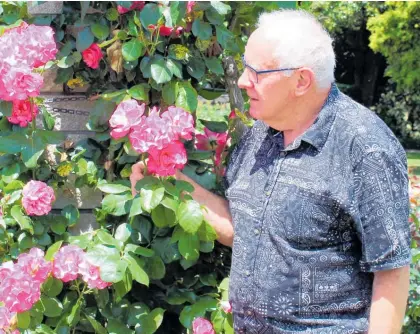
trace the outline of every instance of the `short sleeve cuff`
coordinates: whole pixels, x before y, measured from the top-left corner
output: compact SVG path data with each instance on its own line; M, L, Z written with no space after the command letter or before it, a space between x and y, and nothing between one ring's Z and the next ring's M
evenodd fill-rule
M382 260L383 261L367 262L360 261L360 267L362 272L375 272L384 270L388 270L395 269L406 266L411 264L411 255L409 254L410 255L406 255L395 258Z

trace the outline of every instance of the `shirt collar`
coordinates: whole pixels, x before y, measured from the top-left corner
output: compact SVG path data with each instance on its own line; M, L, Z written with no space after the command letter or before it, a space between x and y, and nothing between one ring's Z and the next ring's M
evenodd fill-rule
M339 95L339 90L335 84L332 84L329 94L315 121L302 135L295 139L295 141L288 146L291 150L299 147L302 141L309 143L319 151L321 150L327 139L336 114L336 109L335 102ZM272 140L282 148L284 147L283 133L270 127L267 127L267 134Z

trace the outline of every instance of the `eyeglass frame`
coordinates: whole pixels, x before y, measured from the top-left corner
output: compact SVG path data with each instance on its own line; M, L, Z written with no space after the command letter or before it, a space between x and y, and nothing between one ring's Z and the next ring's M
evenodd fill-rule
M245 60L245 58L243 54L241 57L244 68L244 69L247 67L256 73L256 82L254 82L251 80L253 83L258 83L258 75L261 74L271 73L276 72L280 72L292 70L296 70L301 68L302 67L290 68L271 69L269 70L257 70L248 64L247 63Z

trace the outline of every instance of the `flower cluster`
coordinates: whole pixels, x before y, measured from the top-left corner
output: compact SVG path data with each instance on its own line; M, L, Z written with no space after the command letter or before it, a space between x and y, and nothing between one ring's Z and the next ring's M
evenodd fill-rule
M33 118L36 115L37 109L31 110L28 100L28 98L38 96L43 82L43 78L39 73L35 73L34 69L44 65L47 62L54 59L58 51L56 45L54 37L54 33L51 27L43 26L29 25L23 22L20 26L7 30L0 38L0 99L13 102L12 116L8 118L9 122L22 126L26 126Z
M86 282L89 288L104 289L112 284L101 280L99 272L99 268L91 264L87 259L86 254L80 247L73 245L68 245L63 247L56 253L53 264L52 272L53 276L65 282L77 279L80 274L85 282Z
M209 320L206 319L201 317L196 317L198 318L195 318L192 324L193 330L193 334L216 334L212 324Z
M22 204L27 214L31 216L40 216L48 214L51 210L51 204L55 201L55 197L54 190L42 181L30 180L24 187L22 192L23 196L22 200Z
M144 7L145 5L145 1L133 1L130 7L129 8L122 6L124 5L119 5L117 6L117 10L119 14L124 14L130 11L135 10L141 11Z
M100 279L99 268L89 263L85 252L77 246L71 245L67 245L62 247L55 255L53 262L45 260L43 251L38 248L33 248L27 253L19 254L16 264L11 261L3 263L0 267L0 303L4 303L4 307L0 307L0 334L4 333L11 325L16 314L30 310L35 303L41 298L41 286L47 279L50 275L65 282L77 279L80 275L90 289L104 289L112 284Z
M222 155L224 152L226 145L228 141L228 132L222 133L217 133L205 128L204 130L204 134L196 134L196 148L200 150L215 150L215 165L218 166L222 163Z
M111 136L117 140L128 135L133 148L139 153L149 153L148 170L152 173L162 176L174 175L176 170L182 168L187 161L187 157L185 149L181 139L191 140L194 132L194 121L192 115L180 108L171 106L164 112L160 114L157 108L151 109L148 116L144 116L145 110L145 104L140 105L134 100L127 100L120 103L113 114L109 122L111 129Z

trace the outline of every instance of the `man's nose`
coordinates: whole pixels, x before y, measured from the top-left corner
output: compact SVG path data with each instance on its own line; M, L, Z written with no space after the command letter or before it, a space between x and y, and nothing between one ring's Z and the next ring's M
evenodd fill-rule
M241 75L238 80L238 87L242 89L244 89L251 88L253 85L251 81L250 82L249 77L246 72L245 70Z

